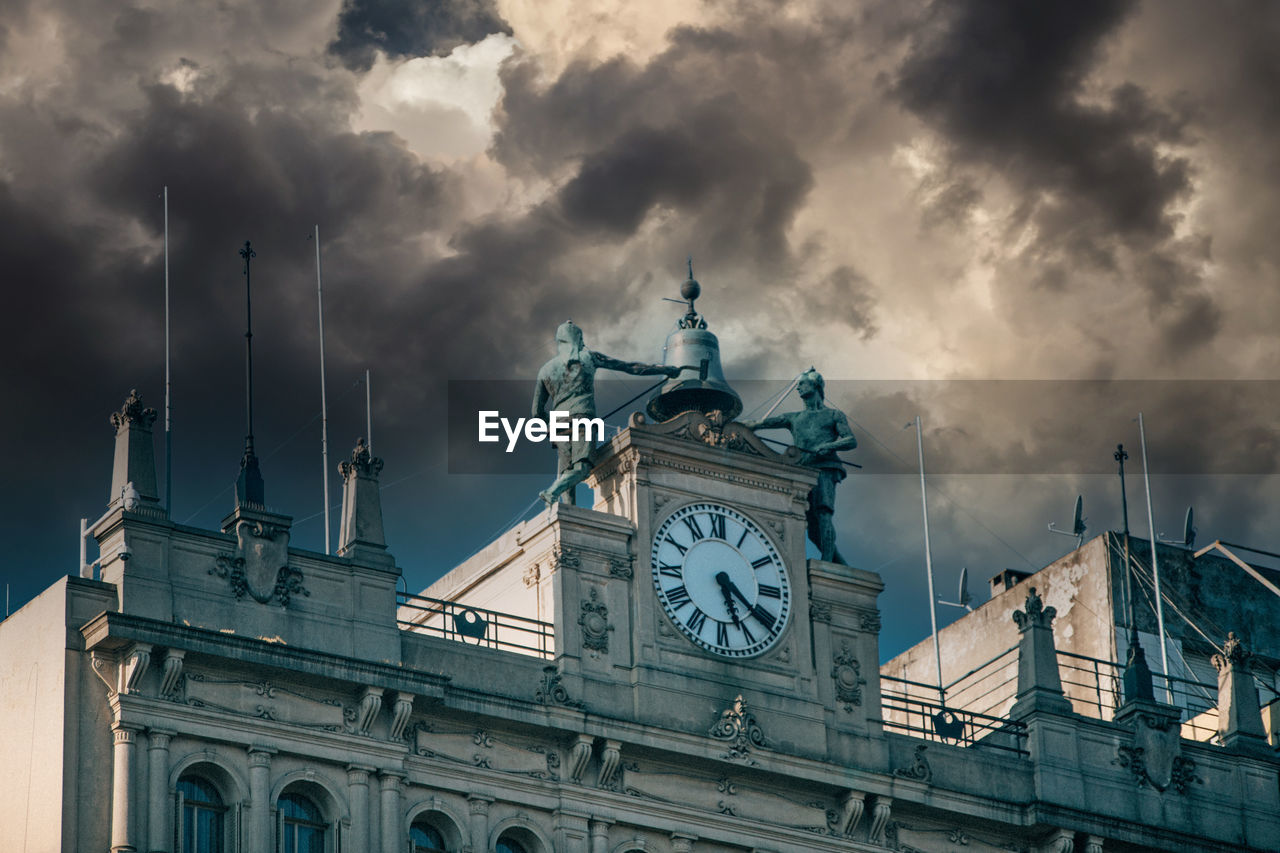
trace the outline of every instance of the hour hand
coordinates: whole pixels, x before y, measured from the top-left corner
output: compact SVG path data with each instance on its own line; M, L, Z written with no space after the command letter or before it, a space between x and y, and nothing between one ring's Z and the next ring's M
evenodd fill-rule
M727 574L723 571L717 573L715 578L722 592L727 610L731 618L736 626L740 621L737 610L732 598L732 592L736 592L736 587L730 580Z

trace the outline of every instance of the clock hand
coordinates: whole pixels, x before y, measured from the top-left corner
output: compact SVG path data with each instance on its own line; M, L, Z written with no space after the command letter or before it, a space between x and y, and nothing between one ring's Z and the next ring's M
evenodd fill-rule
M772 630L776 617L759 605L750 603L724 572L717 574L717 581L721 582L722 588L726 588L739 598L751 614L757 618L768 630ZM720 581L720 575L724 575L724 580Z
M726 605L727 610L735 625L739 624L740 620L730 592L733 585L725 572L721 571L716 574L715 579L719 585Z

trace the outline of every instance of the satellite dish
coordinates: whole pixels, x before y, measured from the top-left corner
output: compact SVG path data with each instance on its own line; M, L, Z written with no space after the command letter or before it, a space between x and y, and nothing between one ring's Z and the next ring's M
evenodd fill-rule
M1188 548L1193 548L1196 536L1196 530L1193 523L1193 507L1189 505L1185 514L1183 534L1181 541L1163 539L1163 532L1158 538L1162 544L1177 545Z
M970 604L972 597L968 589L968 576L967 567L962 567L959 578L958 589L958 602L950 602L939 599L938 603L950 606L962 607L967 611L972 611Z
M1053 522L1048 523L1048 530L1053 533L1075 537L1077 539L1076 546L1077 550L1081 545L1087 528L1086 520L1083 514L1083 499L1082 495L1078 495L1075 503L1072 528L1070 532L1057 529Z

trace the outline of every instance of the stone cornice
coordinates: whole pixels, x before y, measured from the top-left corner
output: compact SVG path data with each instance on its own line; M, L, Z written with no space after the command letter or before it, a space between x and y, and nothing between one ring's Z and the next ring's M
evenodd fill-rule
M272 667L286 672L301 673L410 693L428 699L442 698L449 676L407 670L401 667L271 643L259 640L108 611L93 618L81 628L88 650L117 648L131 642L142 642L165 648L175 648L253 665Z

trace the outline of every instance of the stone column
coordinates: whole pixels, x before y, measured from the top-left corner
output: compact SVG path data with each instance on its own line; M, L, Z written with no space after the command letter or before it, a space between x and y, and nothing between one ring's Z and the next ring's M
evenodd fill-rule
M133 787L135 745L138 728L118 722L113 728L113 767L111 849L114 853L132 853L137 850L133 828L132 804L137 793Z
M254 746L249 748L250 813L245 841L245 853L269 853L273 848L272 840L274 835L270 817L270 769L271 757L275 750L269 747Z
M129 500L135 504L126 508L135 509L139 502L159 507L152 427L158 415L155 409L144 407L135 389L130 394L120 411L112 414L110 420L116 431L116 437L111 488L109 503L113 507L124 500L123 495L131 488Z
M613 822L604 818L592 817L589 822L590 844L590 853L607 853L608 837L608 831Z
M337 555L377 564L394 563L393 559L386 553L386 548L378 478L383 466L383 460L372 456L363 438L359 438L349 461L338 464L344 485Z
M475 853L484 853L487 849L489 828L488 823L489 808L493 801L492 798L474 794L468 796L470 819L471 850Z
M347 766L348 782L348 790L351 807L351 820L350 829L352 845L361 850L371 850L369 773L375 768L353 764Z
M383 770L380 776L381 792L381 848L384 853L400 853L408 840L401 826L400 787L404 778L403 774L396 772Z
M1051 623L1056 616L1056 608L1045 607L1033 586L1027 597L1024 611L1014 611L1013 618L1020 632L1017 698L1010 712L1011 717L1018 718L1034 711L1068 714L1072 712L1071 704L1063 695Z
M1266 747L1266 734L1263 727L1259 699L1251 673L1250 660L1252 655L1234 633L1230 632L1223 648L1223 653L1213 655L1212 660L1218 671L1218 728L1224 746L1231 748L1243 746Z
M150 729L148 749L149 768L148 777L148 849L154 853L163 853L171 848L172 834L169 829L170 809L167 785L169 769L169 744L174 732L160 729Z

